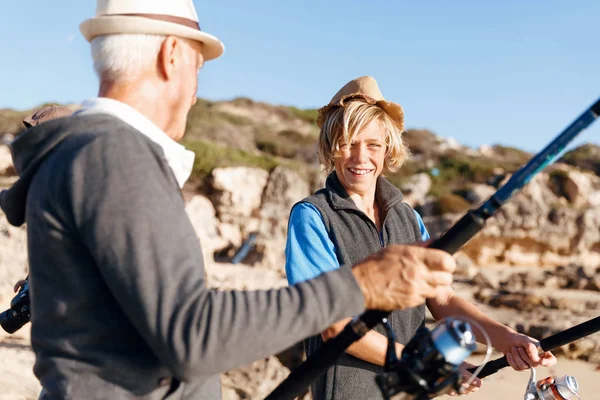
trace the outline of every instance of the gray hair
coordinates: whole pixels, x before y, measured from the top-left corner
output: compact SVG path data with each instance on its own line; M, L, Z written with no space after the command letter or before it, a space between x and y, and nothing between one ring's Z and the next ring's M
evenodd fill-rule
M91 51L94 69L99 79L104 80L123 82L135 79L139 74L154 66L156 62L156 58L164 41L167 36L143 34L113 34L99 36L93 39L91 43Z

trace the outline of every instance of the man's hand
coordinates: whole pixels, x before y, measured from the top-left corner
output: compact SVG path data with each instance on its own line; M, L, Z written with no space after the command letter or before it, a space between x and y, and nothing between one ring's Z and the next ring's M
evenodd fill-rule
M28 281L24 280L20 280L15 284L14 288L14 292L16 292Z
M370 256L353 267L353 272L364 295L366 308L387 311L414 307L424 303L426 298L434 298L442 293L447 292L452 282L452 274L455 270L456 264L453 258L444 251L416 246L394 245L387 247L383 250Z
M460 394L463 395L474 393L478 391L483 385L483 381L476 377L468 386L467 383L472 375L472 374L467 370L476 366L467 362L465 362L459 367L463 377L463 382L461 385L461 390ZM451 396L455 396L458 394L454 391L447 393Z
M528 336L514 332L507 335L503 341L503 345L500 349L505 355L510 366L517 371L522 371L534 367L540 366L549 367L555 365L557 361L554 355L550 352L545 352L539 353L536 345L538 341Z

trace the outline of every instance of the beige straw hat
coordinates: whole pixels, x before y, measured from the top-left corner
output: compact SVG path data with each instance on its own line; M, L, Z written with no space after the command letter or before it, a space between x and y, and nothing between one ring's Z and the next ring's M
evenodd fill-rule
M329 104L323 107L318 110L317 124L321 129L328 112L333 109L338 107L342 107L350 101L356 99L362 99L370 104L375 104L382 108L403 131L404 119L404 113L402 107L398 104L392 102L386 101L378 87L376 80L370 76L363 76L349 82L345 85L334 95Z

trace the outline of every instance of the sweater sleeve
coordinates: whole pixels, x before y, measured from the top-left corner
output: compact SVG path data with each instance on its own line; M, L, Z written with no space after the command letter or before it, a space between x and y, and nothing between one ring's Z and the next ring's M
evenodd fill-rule
M350 268L339 269L300 284L275 290L251 291L216 291L207 288L200 245L184 208L184 203L168 167L160 155L142 135L121 131L122 135L108 133L97 138L79 153L73 165L69 194L76 233L93 258L107 286L135 327L163 363L169 367L176 378L186 380L221 372L278 352L311 335L318 333L337 320L363 312L364 299Z
M285 254L286 254L286 263L285 267L288 283L293 284L311 279L329 271L339 269L339 264L336 254L334 245L328 235L320 213L311 203L301 203L294 206L291 212L289 221Z

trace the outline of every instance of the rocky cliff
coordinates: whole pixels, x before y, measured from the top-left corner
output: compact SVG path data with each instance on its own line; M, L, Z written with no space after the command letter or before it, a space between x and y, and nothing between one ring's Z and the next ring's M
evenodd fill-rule
M315 127L287 108L271 109L264 105L245 100L223 104L204 105L204 127L209 133L201 134L193 127L191 145L198 153L193 180L185 187L186 209L202 244L210 285L222 289L257 289L285 286L284 259L287 219L292 205L322 185L324 177L318 173L314 157ZM482 231L456 255L460 267L456 277L456 290L496 318L520 331L540 338L598 315L600 308L600 183L590 151L586 151L585 166L578 165L578 157L571 157L569 164L560 164L539 175L497 213ZM474 207L491 195L529 155L523 152L498 146L470 149L426 131L409 131L406 138L413 150L413 158L400 173L389 176L390 181L402 188L408 202L421 213L432 236L440 235L470 207ZM222 374L225 399L263 398L302 359L301 351L296 347L282 354L257 361L249 366ZM11 227L0 211L0 307L6 308L12 296L12 285L27 274L26 229ZM17 376L11 367L0 374L10 377L0 381L3 386L13 379L24 381L25 392L14 391L22 398L33 398L39 388L30 371L33 358L28 350L28 335L26 329L15 336L0 335L0 359L13 358L18 361ZM561 350L565 356L598 362L599 339L592 337ZM7 146L0 144L0 188L10 185L16 178ZM250 135L238 142L231 136L226 144L219 134L223 128L232 133L242 130ZM237 146L237 154L224 149L223 145ZM16 128L10 134L19 134Z

